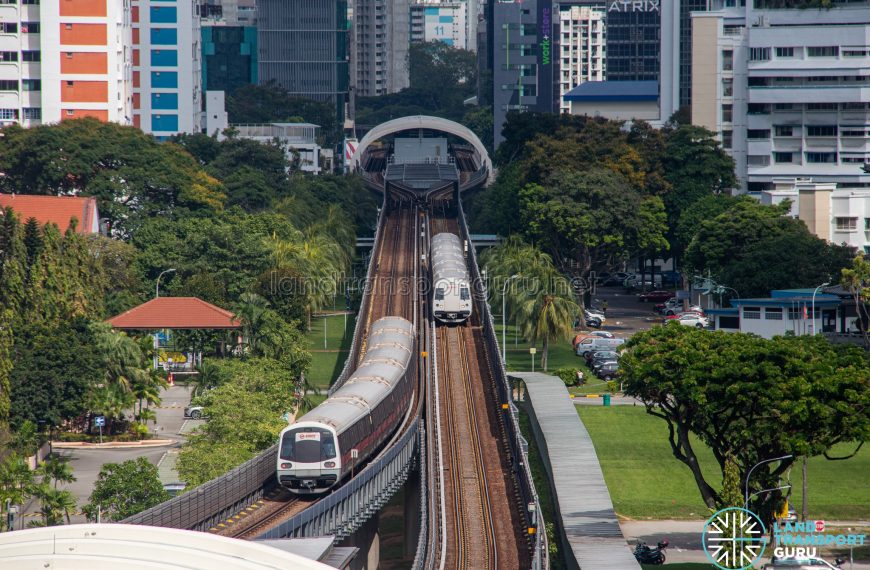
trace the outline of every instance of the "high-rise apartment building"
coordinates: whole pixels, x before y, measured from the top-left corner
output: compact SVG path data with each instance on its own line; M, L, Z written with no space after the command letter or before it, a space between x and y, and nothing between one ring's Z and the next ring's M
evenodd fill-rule
M737 0L714 0L714 11L693 15L692 122L717 132L726 150L734 156L741 188L756 192L771 188L775 179L786 177L808 179L821 183L836 182L840 188L870 187L870 175L861 168L870 161L870 42L870 1L834 1L830 9L801 9L798 2L756 0L744 6Z
M605 20L606 13L603 8L588 6L559 4L558 9L558 44L559 56L557 61L558 67L559 101L560 113L570 113L570 104L563 100L564 95L583 82L605 80L606 33Z
M476 37L468 35L468 4L464 2L444 2L427 0L410 5L410 43L417 43L438 41L454 47L476 51Z
M346 0L259 0L257 6L258 50L259 83L264 84L273 83L295 96L329 102L335 106L337 116L343 119L345 102L348 91L348 28ZM405 5L405 37L407 38L408 15Z
M201 43L200 21L197 3L193 0L177 0L172 3L158 0L132 0L133 35L133 123L144 131L161 138L180 133L194 133L201 131L202 96Z
M111 0L56 0L51 2L13 3L0 3L0 125L18 123L27 126L58 122L65 119L87 117L129 125L132 115L131 25L129 12L123 3Z
M354 0L353 42L351 58L352 62L352 82L357 96L375 96L396 92L409 86L408 56L410 40L410 0Z

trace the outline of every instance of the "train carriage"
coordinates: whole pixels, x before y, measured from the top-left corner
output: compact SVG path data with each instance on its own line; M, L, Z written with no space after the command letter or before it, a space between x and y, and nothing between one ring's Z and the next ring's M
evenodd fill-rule
M414 388L412 379L406 374L414 347L414 329L410 322L400 317L385 317L372 324L367 341L367 348L362 362L341 388L320 405L283 430L280 435L277 463L277 476L279 483L295 493L302 494L324 492L345 478L354 468L372 455L397 428L407 409Z
M451 233L438 233L431 239L431 258L433 278L432 312L436 320L443 323L461 323L468 319L471 314L473 305L471 297L470 280L465 257L463 245L459 237Z

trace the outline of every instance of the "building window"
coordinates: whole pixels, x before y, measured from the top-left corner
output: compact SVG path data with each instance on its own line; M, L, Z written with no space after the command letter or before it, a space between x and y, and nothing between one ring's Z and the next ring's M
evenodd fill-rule
M762 103L749 103L747 106L747 113L750 115L765 115L770 113L770 105Z
M764 140L770 138L770 129L748 129L747 132L747 138L751 140Z
M837 125L819 125L817 126L807 126L807 136L812 137L837 137Z
M770 157L766 155L749 155L747 158L747 164L752 167L764 167L769 166L770 162Z
M806 157L807 163L827 163L832 164L837 162L837 152L807 152Z
M0 120L18 120L18 109L6 109L0 108Z
M814 46L807 48L807 53L808 57L837 57L839 54L839 46Z
M794 104L790 103L777 103L775 104L774 105L774 110L779 111L790 111L795 109L795 108Z
M870 218L864 218L864 227L865 231L870 231Z
M757 320L761 319L761 307L743 307L743 319L752 319Z
M767 47L762 48L750 48L750 61L769 61L771 58L771 48Z
M835 227L837 231L857 231L857 217L835 217Z
M40 22L23 22L21 26L21 32L23 33L36 34L40 33Z
M793 152L774 152L773 154L774 158L774 162L779 164L786 163L793 163Z
M13 34L17 33L18 29L17 23L11 22L0 22L0 33L6 33Z
M25 120L41 120L41 108L38 107L34 108L27 108L27 107L23 109L23 116Z
M866 57L870 54L870 50L864 49L843 49L842 53L843 57Z
M809 111L837 111L837 103L808 103L805 108Z
M868 136L870 136L864 128L847 127L843 127L840 133L842 137L858 137L862 138Z
M775 136L782 137L789 137L793 136L793 126L787 125L775 125L774 128Z
M22 91L41 91L41 80L35 79L23 79L22 82Z
M733 104L722 104L722 122L727 123L732 122L733 118Z
M0 91L18 91L19 87L19 83L18 80L0 80Z
M0 51L0 62L18 62L18 51Z
M783 308L773 308L769 307L765 309L765 320L783 320Z
M794 58L794 47L776 47L776 58Z
M722 66L723 70L728 71L733 70L733 50L722 50Z
M788 320L801 320L803 317L803 312L802 308L793 308L788 308Z
M733 96L733 78L722 78L722 87L723 93L721 94L725 97L729 97Z
M65 112L67 116L74 116L74 110L70 109L67 109Z
M26 51L22 51L22 61L27 62L40 62L41 58L41 52L38 50L28 50Z
M724 149L731 149L733 145L733 134L731 130L722 130L722 145Z

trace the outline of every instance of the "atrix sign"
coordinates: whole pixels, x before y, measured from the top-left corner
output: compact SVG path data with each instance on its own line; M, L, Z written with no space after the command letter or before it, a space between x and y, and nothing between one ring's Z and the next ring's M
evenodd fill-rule
M609 3L608 12L660 12L660 0L613 0Z

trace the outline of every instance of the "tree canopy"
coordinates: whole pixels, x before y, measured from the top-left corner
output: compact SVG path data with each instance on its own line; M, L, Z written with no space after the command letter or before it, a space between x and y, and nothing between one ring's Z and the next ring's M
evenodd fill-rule
M156 467L143 457L118 463L107 463L103 465L84 511L89 520L96 521L99 511L102 520L117 522L163 502L170 498L160 481Z

